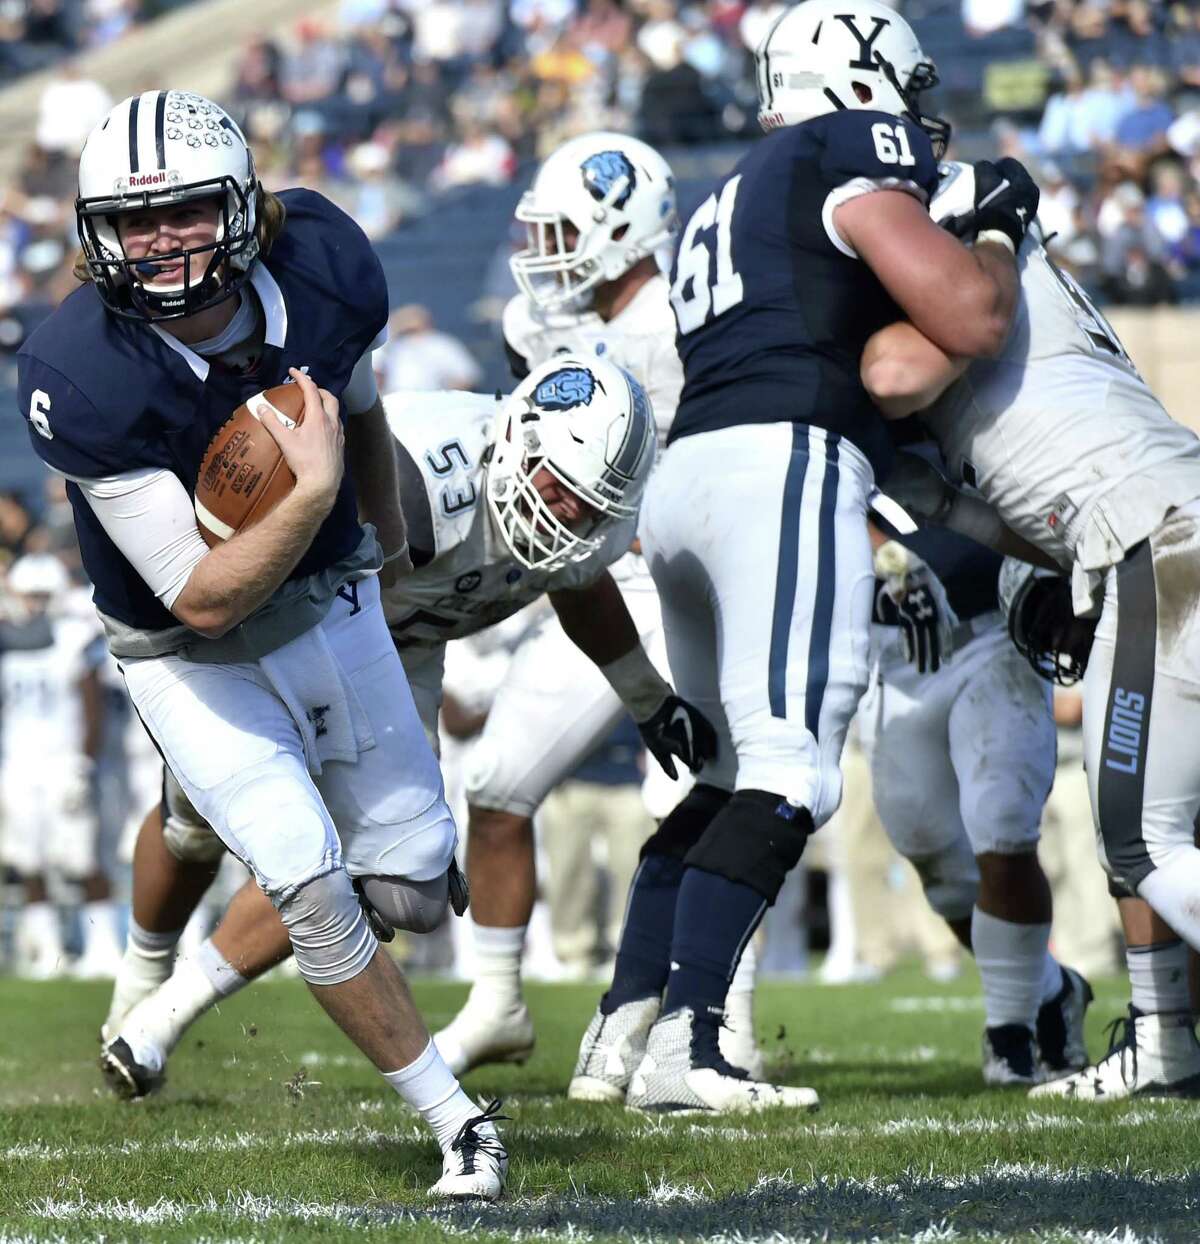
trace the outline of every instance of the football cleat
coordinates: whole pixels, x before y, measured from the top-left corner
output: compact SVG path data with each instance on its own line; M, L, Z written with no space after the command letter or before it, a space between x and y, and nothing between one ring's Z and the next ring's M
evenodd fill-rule
M568 1098L584 1101L619 1101L625 1099L630 1081L645 1052L648 1035L660 1011L660 997L653 996L622 1004L609 1014L597 1009L583 1037L573 1075L568 1088Z
M128 1101L141 1100L160 1090L165 1082L165 1071L140 1064L136 1059L130 1047L123 1038L118 1037L104 1045L100 1055L99 1065L109 1087L119 1097Z
M721 1056L734 1067L743 1071L753 1080L761 1080L765 1073L765 1058L754 1033L752 1016L735 1013L727 1003L722 1024L718 1036L718 1043Z
M754 1080L721 1058L710 1035L703 1032L690 1007L683 1007L659 1019L650 1030L644 1055L631 1080L627 1100L628 1108L653 1113L750 1113L777 1107L812 1110L819 1106L819 1097L812 1088L774 1085Z
M1062 987L1056 996L1042 1005L1037 1016L1035 1034L1041 1065L1039 1079L1054 1079L1085 1067L1087 1062L1084 1022L1087 1009L1093 999L1093 991L1088 981L1075 970L1063 967L1062 972Z
M1117 1017L1109 1027L1110 1047L1104 1058L1074 1074L1044 1083L1033 1089L1029 1096L1036 1098L1058 1097L1084 1101L1112 1101L1134 1096L1200 1098L1200 1049L1190 1012L1141 1014L1131 1007L1128 1016Z
M1031 1086L1039 1081L1033 1031L1020 1023L986 1027L982 1038L983 1076L985 1084L992 1086L1019 1085Z
M536 1044L533 1023L525 1004L522 1000L502 1011L491 1010L485 1002L470 998L446 1028L434 1035L435 1044L443 1059L457 1077L480 1065L506 1062L525 1063Z
M428 1195L451 1199L478 1199L493 1201L502 1195L508 1171L508 1154L495 1128L495 1121L507 1118L498 1113L501 1105L500 1100L492 1100L481 1114L467 1120L443 1155L442 1177L429 1190Z

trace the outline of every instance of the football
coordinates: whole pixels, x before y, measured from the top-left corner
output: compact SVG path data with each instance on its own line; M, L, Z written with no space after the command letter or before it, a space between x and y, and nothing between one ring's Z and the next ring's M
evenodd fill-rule
M263 428L255 412L265 402L287 426L295 426L303 420L303 393L297 384L288 383L262 391L237 408L211 439L201 465L193 498L198 528L210 548L221 543L269 513L293 488L296 481L271 434Z

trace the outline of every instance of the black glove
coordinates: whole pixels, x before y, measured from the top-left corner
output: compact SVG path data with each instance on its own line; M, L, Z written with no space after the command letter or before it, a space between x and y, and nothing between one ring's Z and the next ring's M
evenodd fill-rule
M907 660L916 666L918 673L937 672L943 661L951 656L952 644L945 641L952 635L953 624L932 587L917 583L908 588L898 603L892 598L884 581L877 580L873 621L885 625L899 627L904 638Z
M674 780L678 776L674 758L678 758L693 772L697 772L704 761L715 757L717 749L717 737L713 726L699 710L678 696L670 695L650 718L637 724L646 749L653 755L667 775Z
M942 222L943 227L959 238L973 238L985 230L999 230L1009 237L1015 250L1019 249L1037 214L1041 191L1022 164L1010 157L1006 157L997 162L981 161L974 164L975 182L974 209L972 213L950 218Z

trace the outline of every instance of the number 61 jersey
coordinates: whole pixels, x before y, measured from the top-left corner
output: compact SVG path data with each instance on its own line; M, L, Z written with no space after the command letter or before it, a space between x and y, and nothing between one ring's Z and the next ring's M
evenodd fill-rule
M414 571L382 594L385 616L398 649L432 647L472 634L509 617L548 592L584 587L631 549L636 533L636 518L607 523L600 546L581 560L551 572L526 569L514 559L491 518L486 497L486 457L499 404L495 397L457 392L398 392L385 397L384 406L397 449L400 489Z
M859 364L865 342L878 329L903 315L871 270L836 232L832 214L841 203L876 190L899 190L926 204L937 184L937 167L927 134L907 120L881 112L845 109L776 131L761 139L687 221L672 272L671 297L678 327L677 346L684 368L684 387L668 440L745 423L798 422L820 426L849 439L869 460L881 479L890 460L890 440L882 419L860 383Z

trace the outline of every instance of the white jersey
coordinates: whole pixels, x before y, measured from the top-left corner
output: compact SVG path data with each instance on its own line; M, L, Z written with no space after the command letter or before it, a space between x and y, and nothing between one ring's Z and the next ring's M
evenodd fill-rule
M642 285L628 304L608 322L593 312L544 314L522 294L512 298L503 311L503 331L507 347L531 370L564 349L605 357L630 372L646 391L652 405L661 449L675 414L683 382L682 365L675 347L676 325L669 298L669 281L661 272Z
M1200 495L1200 438L1171 418L1138 374L1110 326L1074 281L1051 263L1042 246L1030 236L1019 253L1020 299L1009 340L998 358L976 360L924 417L956 479L979 490L1012 529L1066 567L1076 569L1076 608L1084 609L1103 569L1122 561L1125 551L1154 531L1172 509Z
M606 524L600 547L586 558L550 572L524 569L513 557L495 529L486 501L483 456L489 444L498 401L493 397L459 392L436 393L400 392L383 399L389 426L400 447L401 487L415 570L382 595L385 615L398 648L433 647L469 635L511 616L548 592L586 586L629 550L637 533L635 517Z
M71 616L51 618L52 643L44 648L5 651L0 658L0 759L6 767L51 765L83 752L85 726L80 681L103 657L102 637L94 613L90 621Z

